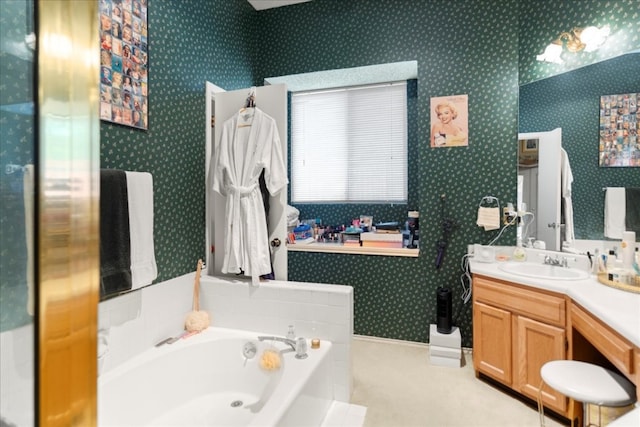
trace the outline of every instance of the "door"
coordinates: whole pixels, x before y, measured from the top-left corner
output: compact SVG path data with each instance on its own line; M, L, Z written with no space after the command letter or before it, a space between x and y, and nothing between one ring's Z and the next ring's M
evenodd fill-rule
M516 356L514 360L516 374L516 382L514 389L533 399L537 399L541 382L540 369L548 360L565 360L565 329L545 324L525 317L518 316L516 320L516 348L514 352ZM544 405L562 414L566 409L567 398L563 395L544 384L542 395Z
M244 105L251 89L247 88L228 92L220 91L215 93L213 108L209 107L214 114L214 121L218 125L214 127L212 150L208 145L207 164L207 208L211 211L206 224L211 228L207 232L207 236L213 244L207 247L210 254L208 274L221 275L223 256L216 256L216 248L224 248L225 198L212 190L212 178L215 161L216 146L220 138L223 123L230 118ZM272 243L271 250L272 260L275 278L279 280L287 280L287 255L285 242L287 233L286 221L287 192L286 188L275 196L270 196L269 205L270 206L267 224L269 232L269 242ZM287 165L287 143L288 139L287 126L287 97L286 84L256 87L255 106L276 120L285 165ZM208 117L207 124L211 124L212 118Z
M535 239L544 241L547 249L561 251L561 146L562 136L561 129L558 128L548 132L539 132L519 134L518 141L530 141L529 149L537 149L538 161L537 186L530 186L537 188L536 205L537 209L534 213L537 233Z
M215 234L213 200L212 202L213 195L211 190L213 187L213 167L212 169L215 135L215 103L217 94L226 91L220 87L209 82L206 82L206 109L205 107L206 118L205 129L206 135L205 188L205 223L206 233L205 260L207 274L214 275L214 244Z
M473 302L473 359L475 372L481 372L505 384L510 386L512 381L511 360L512 355L511 336L511 313L479 302Z

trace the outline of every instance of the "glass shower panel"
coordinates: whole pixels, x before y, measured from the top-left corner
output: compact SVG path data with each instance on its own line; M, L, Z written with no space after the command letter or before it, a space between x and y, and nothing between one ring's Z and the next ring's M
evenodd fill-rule
M1 0L0 6L0 215L0 426L34 426L34 416L34 298L33 249L36 241L34 233L34 169L36 137L34 106L35 39L34 30L34 0Z

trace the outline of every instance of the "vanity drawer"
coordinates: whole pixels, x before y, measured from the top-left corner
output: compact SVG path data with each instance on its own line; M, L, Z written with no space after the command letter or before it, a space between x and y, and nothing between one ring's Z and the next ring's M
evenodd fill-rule
M634 349L632 345L622 338L616 333L573 302L571 308L571 320L572 328L576 330L585 338L612 363L619 369L628 376L634 373L633 359Z
M565 298L549 292L536 290L496 279L490 279L483 276L474 275L473 284L473 293L475 300L484 302L539 321L562 327L566 326L566 311Z

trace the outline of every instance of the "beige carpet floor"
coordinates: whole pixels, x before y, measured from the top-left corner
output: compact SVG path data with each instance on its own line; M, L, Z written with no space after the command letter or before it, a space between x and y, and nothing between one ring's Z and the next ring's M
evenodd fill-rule
M354 383L351 403L368 407L363 427L444 427L449 426L472 427L532 427L541 426L537 408L530 406L502 391L485 381L476 379L470 354L464 353L463 367L457 368L430 365L428 347L403 343L355 338L352 345ZM564 424L545 416L546 427L556 427Z

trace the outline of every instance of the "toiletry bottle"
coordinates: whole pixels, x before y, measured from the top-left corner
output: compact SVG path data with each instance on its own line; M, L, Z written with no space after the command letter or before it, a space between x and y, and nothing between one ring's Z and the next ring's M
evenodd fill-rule
M296 339L294 326L293 325L289 325L287 334L287 338L291 340L295 340Z
M598 265L599 269L599 273L606 273L607 271L606 267L607 263L607 255L603 253L598 261L599 263Z
M635 231L624 231L622 237L622 241L621 245L622 251L622 256L621 256L624 266L624 268L629 270L632 269L634 259L635 237Z
M615 252L615 250L609 250L609 254L607 257L606 263L606 267L607 271L609 271L613 270L615 263L617 259Z
M599 249L596 248L595 250L595 254L593 258L592 269L592 273L595 275L597 275L599 271L600 256Z
M617 259L614 264L614 268L611 271L609 276L612 281L625 284L627 283L627 277L623 262L621 259Z
M518 238L516 247L514 250L513 255L513 259L516 261L525 261L526 259L526 253L523 247L522 246L522 242L520 238Z

